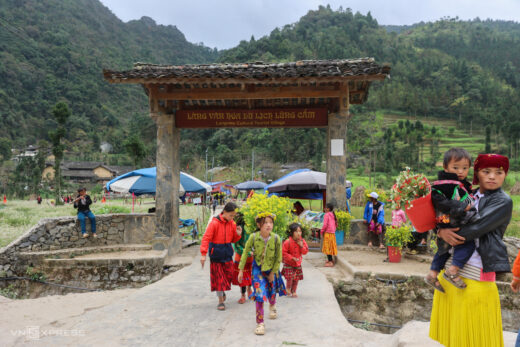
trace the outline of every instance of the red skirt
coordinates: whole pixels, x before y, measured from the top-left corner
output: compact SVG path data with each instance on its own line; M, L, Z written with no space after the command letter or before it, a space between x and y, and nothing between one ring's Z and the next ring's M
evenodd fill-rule
M243 278L242 282L238 282L239 265L241 257L239 254L235 253L234 270L234 272L232 280L232 284L235 285L242 287L247 286L251 286L252 284L252 279L251 275L252 271L253 256L250 256L246 261L246 262L243 273Z
M297 267L295 267L289 266L284 264L284 266L281 273L286 279L287 280L303 280L303 275L302 268L301 266Z
M227 291L231 290L231 283L233 275L233 261L227 261L229 262L223 263L210 262L210 271L211 291Z

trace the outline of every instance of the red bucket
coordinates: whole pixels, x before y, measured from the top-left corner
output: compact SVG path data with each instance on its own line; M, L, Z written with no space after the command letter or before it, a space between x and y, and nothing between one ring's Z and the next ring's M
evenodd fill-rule
M398 247L391 246L387 246L388 248L388 261L393 263L397 263L401 261L401 249Z
M405 210L406 214L410 220L417 232L421 233L435 228L436 224L436 216L434 208L431 199L431 192L429 194L423 197L417 199L412 201L412 207Z

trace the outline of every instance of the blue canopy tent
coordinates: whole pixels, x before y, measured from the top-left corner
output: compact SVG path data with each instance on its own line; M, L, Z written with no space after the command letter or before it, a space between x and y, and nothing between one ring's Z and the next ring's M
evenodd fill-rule
M117 177L110 181L106 185L106 189L118 192L127 193L134 193L135 195L150 194L155 194L156 190L156 167L151 167L132 171L123 175ZM210 191L211 187L195 177L180 171L180 194L184 194L186 192L205 193Z
M274 194L278 196L296 199L323 200L325 202L324 198L326 187L326 174L324 173L313 171L309 169L299 169L291 172L266 186L264 190L269 192L269 195Z
M291 172L277 180L271 183L264 188L270 195L274 194L283 197L288 197L294 199L323 200L323 206L325 206L326 186L326 173L319 172L308 169L298 169ZM347 198L347 209L350 211L348 204L348 200L350 197L350 188L348 183L352 184L347 181L347 186L346 190Z
M251 190L264 189L267 185L266 183L259 181L247 181L238 184L234 186L235 189L240 190Z

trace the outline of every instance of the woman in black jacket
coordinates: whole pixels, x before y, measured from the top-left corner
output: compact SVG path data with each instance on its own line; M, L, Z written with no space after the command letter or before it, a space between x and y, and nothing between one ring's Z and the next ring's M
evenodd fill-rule
M450 245L455 246L469 240L475 240L476 250L464 267L459 272L467 287L462 289L447 285L443 276L438 277L446 292L445 294L435 290L430 325L430 337L446 346L503 346L503 337L499 295L495 280L497 272L511 272L505 244L502 239L512 215L512 200L501 188L507 174L509 162L507 157L494 154L484 154L477 157L474 164L474 175L473 184L479 184L479 189L475 192L476 204L480 217L477 221L459 228L440 228L437 235Z

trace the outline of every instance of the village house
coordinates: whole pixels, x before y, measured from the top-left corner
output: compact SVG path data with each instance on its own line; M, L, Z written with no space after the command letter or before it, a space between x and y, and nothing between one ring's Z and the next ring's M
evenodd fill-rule
M102 162L87 162L65 161L61 163L62 177L66 180L75 183L99 183L104 184L114 178L130 171L134 168L130 166L112 166L106 165ZM54 179L55 170L52 162L48 162L42 174L42 179L50 181Z
M30 145L23 150L11 149L12 155L11 160L17 163L21 161L23 157L27 157L34 158L38 153L38 147L32 146L34 145Z

